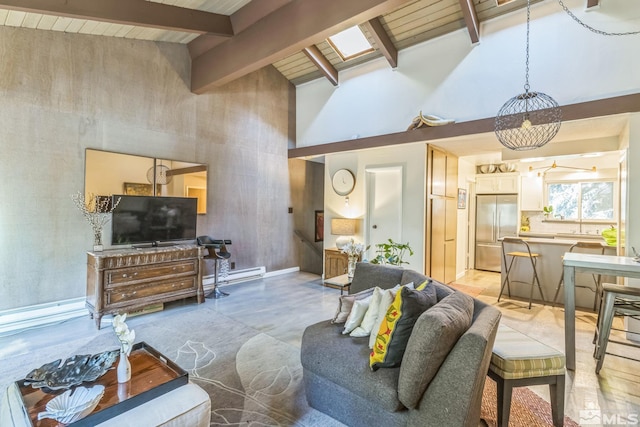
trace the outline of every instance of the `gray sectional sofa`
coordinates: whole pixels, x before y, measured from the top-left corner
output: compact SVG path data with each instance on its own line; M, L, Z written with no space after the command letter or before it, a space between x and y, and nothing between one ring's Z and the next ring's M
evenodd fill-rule
M381 368L374 372L369 368L369 338L355 338L341 333L343 325L333 324L328 320L307 327L303 335L301 350L301 358L306 396L310 405L349 426L478 426L483 388L489 365L494 341L501 314L498 310L478 300L458 293L455 298L467 298L471 325L443 356L444 362L438 367L431 366L432 353L424 354L416 343L429 339L430 329L426 313L443 304L442 300L455 292L452 288L433 280L430 285L435 286L438 303L421 315L416 322L400 367ZM411 282L417 286L429 278L414 271L359 262L351 286L350 295L374 286L386 289ZM427 384L420 384L421 370L436 372ZM405 397L412 394L417 404L404 405Z

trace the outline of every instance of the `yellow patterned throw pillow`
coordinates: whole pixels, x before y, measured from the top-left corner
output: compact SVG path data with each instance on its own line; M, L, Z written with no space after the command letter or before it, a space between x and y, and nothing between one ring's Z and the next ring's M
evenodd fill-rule
M370 356L370 367L373 371L383 367L395 367L400 365L415 322L423 312L437 303L436 291L433 285L429 286L429 282L425 282L415 290L403 286L397 293L394 300L382 321Z

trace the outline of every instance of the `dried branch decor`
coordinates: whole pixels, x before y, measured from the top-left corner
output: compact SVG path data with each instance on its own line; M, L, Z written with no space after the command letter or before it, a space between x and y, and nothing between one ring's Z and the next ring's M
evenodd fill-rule
M94 250L102 250L102 231L104 227L111 219L111 214L120 202L121 198L113 199L113 205L111 205L111 197L99 196L89 193L88 200L85 200L84 193L78 192L71 196L74 203L91 226L94 234Z

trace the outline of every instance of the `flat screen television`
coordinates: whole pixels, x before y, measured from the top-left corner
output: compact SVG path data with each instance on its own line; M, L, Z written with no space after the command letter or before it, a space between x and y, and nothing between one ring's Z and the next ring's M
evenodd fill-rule
M157 245L163 242L186 240L192 240L196 238L197 211L197 198L174 197L133 196L129 195L113 195L113 201L120 197L120 202L114 210L112 215L112 245L137 244L148 244Z

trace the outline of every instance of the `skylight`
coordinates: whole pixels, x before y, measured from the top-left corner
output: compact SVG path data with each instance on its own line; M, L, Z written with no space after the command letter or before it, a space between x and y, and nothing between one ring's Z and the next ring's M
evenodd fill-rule
M343 61L347 61L373 51L375 51L359 27L356 25L328 38L328 42L343 60Z

